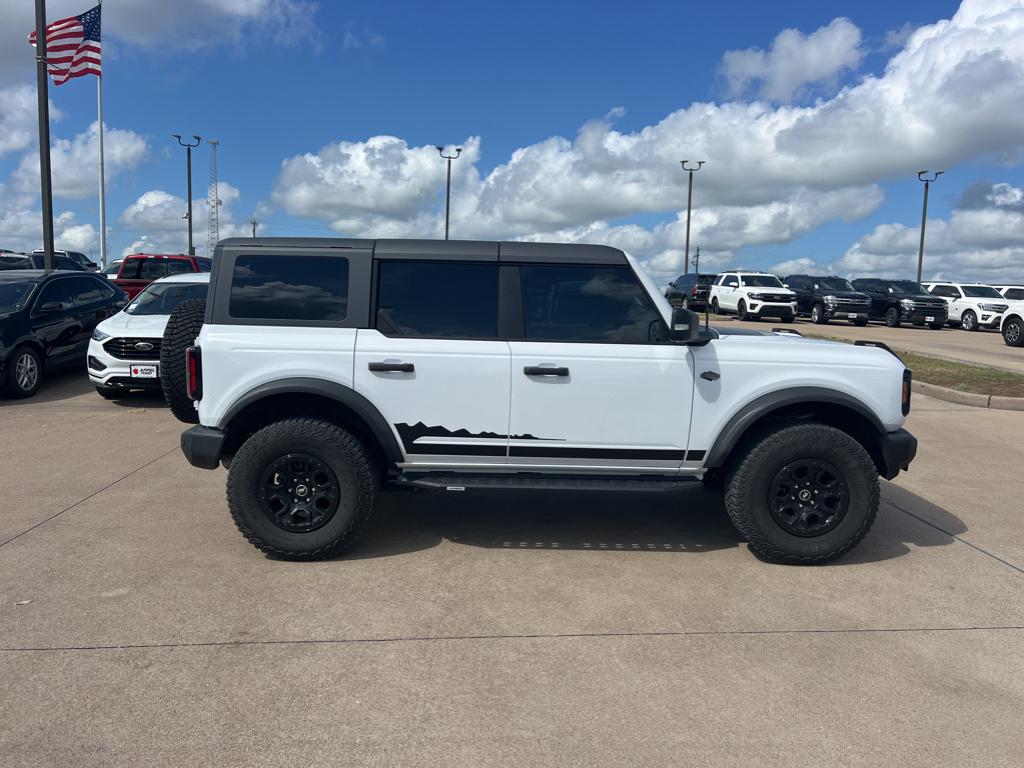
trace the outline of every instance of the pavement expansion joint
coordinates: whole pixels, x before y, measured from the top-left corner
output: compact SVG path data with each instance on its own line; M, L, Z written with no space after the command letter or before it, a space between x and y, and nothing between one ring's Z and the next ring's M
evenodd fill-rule
M646 638L824 635L989 632L1024 631L1024 625L998 625L994 626L860 628L813 629L762 629L608 632L460 635L438 636L404 636L365 638L292 639L233 641L222 641L64 646L2 647L0 653L24 653L172 649L231 648L252 646L330 646L475 641Z

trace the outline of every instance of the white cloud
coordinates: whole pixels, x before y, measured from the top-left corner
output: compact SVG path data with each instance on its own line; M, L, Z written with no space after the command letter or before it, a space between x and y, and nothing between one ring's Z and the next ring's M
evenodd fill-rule
M785 29L777 35L768 52L758 48L726 51L720 65L720 72L726 78L730 97L740 97L746 95L753 85L758 84L757 93L760 98L778 102L788 102L805 94L810 86L819 85L834 87L842 71L856 69L862 58L860 29L847 18L836 18L829 24L805 36L797 29Z
M16 152L37 144L38 131L37 110L37 96L35 87L29 84L0 88L0 157L10 152ZM50 102L49 109L51 122L57 122L63 114Z
M949 219L928 219L926 230L924 277L938 279L1003 280L1020 281L1024 275L1024 190L1006 183L969 187L960 204L974 206L954 208ZM916 275L920 228L897 223L877 225L870 233L858 239L844 255L837 266L847 273L907 277ZM987 201L986 207L978 207L978 201Z
M158 189L145 192L123 211L118 220L123 229L133 234L133 241L123 249L122 255L141 252L156 253L183 253L187 247L187 226L183 217L186 211L186 199ZM249 224L234 221L234 206L241 197L239 189L224 181L218 183L218 197L221 202L218 226L219 238L225 238L250 234ZM208 226L207 218L208 210L205 198L193 199L193 244L199 254L206 253Z
M112 37L119 44L153 50L167 48L168 40L173 41L173 49L200 52L227 45L259 51L264 44L293 45L311 42L317 45L321 37L316 20L317 4L304 0L141 0L113 4L104 12L103 25L105 57ZM17 79L31 75L34 70L33 50L27 43L27 34L35 28L34 5L28 2L14 2L4 5L4 23L0 28L0 81ZM90 6L81 0L51 0L47 4L47 16L52 20L82 13Z
M680 158L708 160L695 179L692 243L703 245L709 260L730 258L734 250L749 245L786 242L832 219L855 220L875 210L883 198L877 183L927 167L948 167L980 157L1013 160L1024 148L1024 7L1014 0L966 0L953 18L916 29L879 76L870 76L830 98L805 106L734 102L693 104L634 132L617 131L613 124L621 109L585 124L573 140L557 136L518 149L487 173L480 170L481 140L467 138L463 157L453 163L452 226L453 237L583 239L627 242L651 260L650 268L668 273L680 270L683 238L677 213L686 209L686 176L679 167ZM436 237L443 232L444 164L431 146L411 146L396 136L376 136L363 141L344 141L285 160L270 199L289 214L325 221L343 235ZM616 224L618 219L651 214L674 218L656 225ZM842 37L846 53L856 49L852 36ZM829 35L849 29L835 21Z
M75 199L94 197L98 194L98 122L94 121L86 131L78 134L72 139L57 139L51 141L51 173L54 196ZM130 130L111 128L107 125L104 136L105 176L108 187L113 179L122 172L138 167L147 154L149 147L144 138ZM24 156L12 176L12 187L25 192L39 190L39 160L36 151Z
M813 259L806 257L801 257L780 262L772 266L768 271L783 277L794 274L802 274L811 273L819 268Z

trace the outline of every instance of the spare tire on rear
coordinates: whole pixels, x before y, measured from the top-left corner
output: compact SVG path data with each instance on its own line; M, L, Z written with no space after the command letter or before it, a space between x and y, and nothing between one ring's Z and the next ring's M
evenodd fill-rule
M173 414L181 421L187 423L198 423L199 419L193 401L188 397L186 385L186 371L185 352L188 347L193 346L203 324L206 308L206 301L201 299L189 299L180 303L172 312L165 328L160 351L160 378L163 395Z

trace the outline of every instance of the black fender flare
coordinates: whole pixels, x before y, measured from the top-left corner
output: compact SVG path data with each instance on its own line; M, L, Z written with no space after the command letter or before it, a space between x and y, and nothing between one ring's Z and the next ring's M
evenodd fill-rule
M219 429L226 429L233 419L246 408L268 397L285 394L309 394L322 396L335 401L351 409L369 428L390 463L401 463L404 459L395 435L387 421L376 407L366 398L351 388L336 382L310 377L296 377L276 380L262 384L247 392L236 400L217 424Z
M757 398L744 406L733 415L715 438L705 463L706 468L718 468L723 466L729 455L742 436L756 421L774 411L790 405L819 403L845 407L866 418L881 436L887 431L877 416L866 404L854 397L842 392L821 387L792 387L791 388L768 393Z

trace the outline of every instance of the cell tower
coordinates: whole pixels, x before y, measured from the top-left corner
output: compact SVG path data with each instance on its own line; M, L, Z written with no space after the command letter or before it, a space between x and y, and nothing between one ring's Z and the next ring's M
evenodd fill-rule
M219 238L219 208L221 201L218 196L217 165L217 148L220 140L207 140L211 148L210 178L207 201L208 211L208 245L207 256L212 257Z

